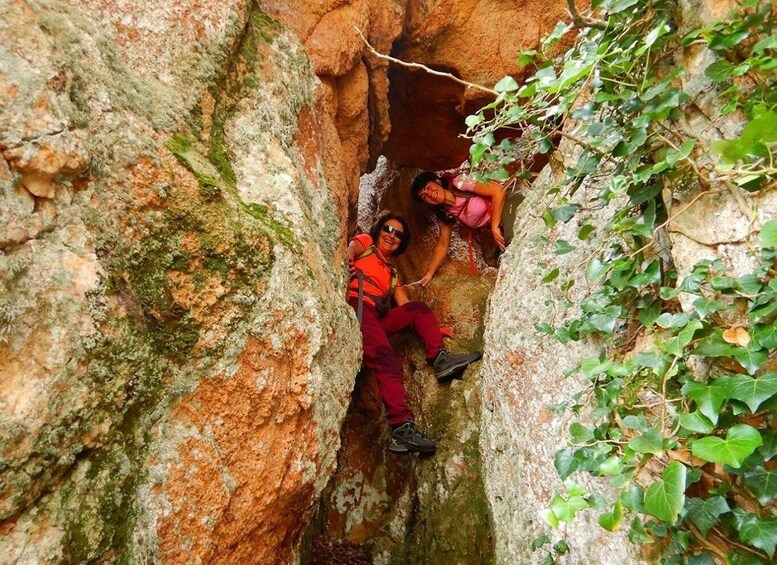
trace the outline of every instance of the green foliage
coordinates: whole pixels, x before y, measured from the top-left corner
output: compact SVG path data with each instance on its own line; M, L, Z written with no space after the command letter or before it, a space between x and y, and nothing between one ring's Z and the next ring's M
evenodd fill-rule
M516 161L528 155L548 153L562 136L580 147L574 162L568 163L563 181L548 190L556 199L541 215L549 231L577 219L579 242L553 238L552 256L570 253L596 235L599 245L572 273L547 263L538 271L543 282L567 290L576 282L588 285L589 293L580 303L581 316L560 327L540 322L536 331L565 343L595 336L606 346L600 355L582 360L577 369L589 383L589 389L551 408L556 412L589 408L590 420L570 424L570 444L555 454L554 466L564 481L582 471L608 479L618 495L610 502L571 483L566 493L553 496L545 519L555 527L600 507L599 524L610 532L630 523L629 538L636 543L659 543L668 563L767 563L772 559L777 543L777 522L768 506L777 498L777 434L771 429L777 412L777 374L769 354L777 347L777 280L775 276L777 220L766 221L759 233L761 247L752 251L757 266L745 276L733 277L723 261L701 261L682 279L658 244L660 231L675 218L663 206L662 192L677 190L685 201L694 188L757 191L773 188L777 177L777 36L774 32L775 15L771 2L747 0L723 20L683 34L675 18L675 1L593 0L591 26L578 29L571 48L559 57L554 49L574 28L561 22L543 42L543 50L522 53L517 63L537 69L523 85L508 77L496 84L497 99L466 120L472 142L471 163L485 178L508 179ZM711 143L688 135L679 121L691 99L680 87L685 71L667 66L691 53L691 46L707 48L710 62L702 72L722 104L720 116L738 111L745 123L735 136ZM583 209L573 197L585 181L603 188ZM649 337L653 348L625 357L639 335ZM592 208L611 210L610 219L595 226L587 215ZM521 130L521 138L496 141L507 128ZM661 400L647 405L642 395L646 389Z
M686 475L686 470L683 464L677 461L673 461L667 465L663 472L662 479L652 483L645 494L644 506L647 513L670 525L674 524L685 503Z

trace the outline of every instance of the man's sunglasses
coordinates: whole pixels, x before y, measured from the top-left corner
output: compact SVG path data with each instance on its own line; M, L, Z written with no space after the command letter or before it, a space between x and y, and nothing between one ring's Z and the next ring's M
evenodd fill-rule
M390 225L382 225L382 231L386 233L394 235L397 238L401 240L404 238L405 234L403 231L396 228Z

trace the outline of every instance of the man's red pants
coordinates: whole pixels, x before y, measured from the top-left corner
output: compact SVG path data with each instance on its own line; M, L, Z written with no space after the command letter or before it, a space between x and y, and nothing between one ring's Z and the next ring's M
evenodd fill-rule
M378 383L379 390L387 411L389 424L393 426L408 420L413 420L413 414L407 404L403 380L402 362L393 349L389 341L388 336L412 326L421 339L425 349L425 355L428 360L434 359L443 347L442 335L435 315L424 302L412 301L400 306L391 308L385 318L379 318L374 307L364 302L361 325L363 344L363 365L372 370ZM357 299L351 298L348 303L357 310Z

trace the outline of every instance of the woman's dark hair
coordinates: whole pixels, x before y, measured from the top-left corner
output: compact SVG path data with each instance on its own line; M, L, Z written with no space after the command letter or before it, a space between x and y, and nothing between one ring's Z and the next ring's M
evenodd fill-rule
M441 183L440 177L434 172L425 172L416 176L412 182L411 189L413 198L419 201L423 201L420 196L420 193L429 181L433 181Z
M390 220L394 220L398 222L402 225L403 236L398 247L391 255L395 257L399 256L406 251L410 241L410 232L407 222L402 216L389 212L380 217L373 225L369 233L374 243L377 242L381 230L384 224Z
M450 179L440 176L433 172L425 172L416 176L412 182L411 187L412 197L419 202L423 202L420 193L429 181L433 181L439 184L447 190ZM441 204L437 205L429 205L435 217L444 223L448 224L452 224L456 222L456 218L447 211L444 205Z

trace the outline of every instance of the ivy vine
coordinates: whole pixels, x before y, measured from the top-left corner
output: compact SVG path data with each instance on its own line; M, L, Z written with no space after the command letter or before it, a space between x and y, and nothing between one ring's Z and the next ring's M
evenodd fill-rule
M777 144L777 37L772 3L747 0L723 20L692 31L680 21L676 1L592 0L590 13L582 16L571 0L572 24L560 23L544 41L541 50L522 53L518 62L534 71L522 85L509 76L496 84L497 99L467 119L472 165L483 176L508 183L533 176L515 166L528 155L551 152L562 137L577 145L576 162L566 168L564 181L549 190L555 201L543 214L548 228L577 219L579 241L596 237L600 244L581 267L592 290L581 303L580 317L557 328L542 322L535 329L564 343L596 335L605 346L599 356L584 359L576 369L588 380L589 389L551 409L558 412L587 410L588 418L570 425L570 444L556 453L554 464L567 489L553 497L545 517L555 528L586 510L599 511L599 525L610 531L628 527L631 541L650 545L664 563L728 563L744 565L773 562L777 545L777 419L777 270L777 219L758 224L752 198L775 187ZM731 196L750 223L752 273L736 277L722 259L702 261L681 278L661 245L666 227L700 198L719 191ZM711 141L693 133L685 117L697 102L681 86L686 74L680 58L691 55L705 64L703 75L718 103L718 115L707 117L710 126L730 114L742 124L738 134ZM574 193L585 183L603 187L590 207L612 209L609 222L602 226L588 222ZM617 495L608 499L573 482L581 471L607 478ZM542 274L542 281L568 290L576 283L575 273L556 268ZM547 564L568 550L566 543L547 548L551 538L541 536L532 547L545 551ZM575 249L575 242L557 240L554 253L562 255ZM666 194L679 195L685 206L667 211ZM629 356L637 336L648 339L652 346ZM502 139L512 129L520 135Z

